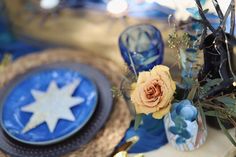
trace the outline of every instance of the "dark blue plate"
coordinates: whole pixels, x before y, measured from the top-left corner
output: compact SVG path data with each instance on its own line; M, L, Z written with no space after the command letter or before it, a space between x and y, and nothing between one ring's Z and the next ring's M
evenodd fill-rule
M63 140L67 138L80 130L88 121L91 117L95 110L97 103L98 96L96 86L93 81L89 79L78 71L67 68L59 68L41 69L26 75L15 82L14 81L14 85L4 97L2 103L2 114L1 118L2 122L2 126L6 133L11 137L21 142L29 144L40 145L46 145L58 142ZM73 93L73 98L81 97L85 100L80 104L78 104L69 109L72 113L75 119L74 121L70 121L62 118L58 120L55 128L53 132L49 130L48 126L45 122L38 125L25 133L21 132L27 124L34 115L33 113L27 112L22 111L22 107L24 107L37 101L32 94L31 90L36 90L42 92L47 92L49 85L52 81L55 81L59 89L59 90L64 87L74 82L76 80L80 80L80 82ZM51 113L52 115L61 108L58 106L55 111ZM46 110L42 112L46 112L47 108L41 108L41 105L39 109ZM65 110L63 110L63 114L65 114ZM36 105L34 103L31 107ZM58 99L60 102L60 96Z
M37 146L39 145L26 144L12 138L0 127L0 149L14 157L57 157L80 148L86 145L91 140L92 140L99 131L105 124L112 110L113 104L113 99L111 90L110 81L98 70L88 65L71 62L56 62L58 63L53 63L40 66L29 71L25 73L17 75L14 79L8 82L4 87L0 89L0 100L6 96L8 92L16 86L15 82L17 82L26 76L30 75L38 71L47 70L57 68L66 68L77 71L82 75L92 80L97 87L98 95L98 101L97 106L94 113L88 122L81 129L71 136L59 142L51 144Z

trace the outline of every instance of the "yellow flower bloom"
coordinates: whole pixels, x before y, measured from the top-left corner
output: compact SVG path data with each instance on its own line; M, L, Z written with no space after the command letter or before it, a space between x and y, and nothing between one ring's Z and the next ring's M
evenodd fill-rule
M168 113L171 107L171 102L173 98L173 95L176 89L176 87L175 83L172 79L168 67L161 65L156 65L151 71L147 72L143 72L139 73L139 75L136 85L132 85L131 100L135 106L136 111L138 114L141 113L148 114L153 113L153 117L157 119L161 119L162 117Z

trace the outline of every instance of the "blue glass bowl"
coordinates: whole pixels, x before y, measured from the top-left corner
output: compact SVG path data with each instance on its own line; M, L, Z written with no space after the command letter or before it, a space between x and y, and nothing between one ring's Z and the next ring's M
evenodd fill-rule
M119 39L119 46L121 54L124 60L132 71L136 71L137 73L142 71L146 71L151 69L156 65L161 64L163 61L164 49L164 44L160 31L155 27L151 25L147 24L142 24L140 25L136 25L128 27L120 36Z
M2 104L1 123L3 128L8 135L14 139L23 143L37 145L46 145L55 143L63 140L71 136L77 132L86 124L93 114L97 105L98 95L96 85L89 79L75 70L64 68L52 68L32 72L25 76L18 78L11 86L9 90L5 94L1 103ZM46 123L42 123L29 131L25 133L21 133L24 127L32 116L32 113L25 112L21 111L21 108L26 105L33 103L35 100L31 93L32 89L45 92L49 85L52 80L55 81L59 88L61 88L69 84L78 79L81 80L80 84L75 90L72 96L75 97L81 97L85 99L85 101L78 105L71 108L71 110L75 118L75 121L71 121L60 119L59 120L54 131L50 132Z

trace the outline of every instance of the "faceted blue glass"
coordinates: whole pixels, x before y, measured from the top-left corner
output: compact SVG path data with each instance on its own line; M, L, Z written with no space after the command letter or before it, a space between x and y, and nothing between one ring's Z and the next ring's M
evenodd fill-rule
M151 25L145 24L140 24L142 25L137 25L128 27L120 36L119 39L119 46L121 54L124 60L132 71L136 70L137 73L142 71L146 71L151 69L156 65L161 64L163 61L164 47L164 43L160 32L158 29Z

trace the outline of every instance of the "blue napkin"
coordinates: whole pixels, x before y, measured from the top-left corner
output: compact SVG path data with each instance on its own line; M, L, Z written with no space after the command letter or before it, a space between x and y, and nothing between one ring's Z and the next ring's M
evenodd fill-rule
M128 152L131 153L141 153L151 151L159 148L164 145L168 142L167 139L165 132L164 124L163 120L159 120L153 119L151 115L147 115L149 116L143 116L143 121L142 123L136 131L134 128L134 121L131 122L130 126L120 144L118 145L120 145L124 144L127 140L135 136L137 136L139 137L139 141L135 144L132 147Z

